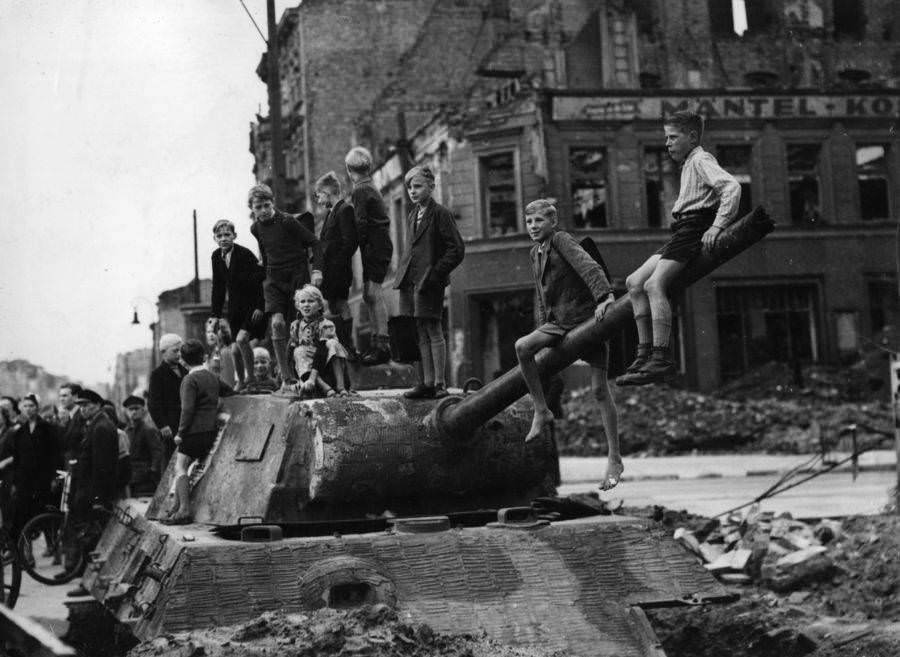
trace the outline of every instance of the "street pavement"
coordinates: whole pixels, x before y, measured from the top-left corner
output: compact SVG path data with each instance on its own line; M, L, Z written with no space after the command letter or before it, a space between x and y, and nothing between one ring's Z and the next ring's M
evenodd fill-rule
M810 455L773 456L769 455L742 455L637 458L626 457L623 479L615 489L601 494L602 499L615 505L621 502L629 506L659 505L678 510L684 509L693 513L713 516L751 500L775 483L783 472L810 460ZM822 475L762 503L761 509L779 512L788 511L798 518L827 517L878 513L888 500L888 492L897 482L895 452L881 451L861 455L859 476L854 480L848 465L833 473ZM55 587L39 584L23 573L23 583L16 611L34 619L61 637L67 627L66 593L75 583ZM605 458L563 457L560 462L563 484L558 491L560 495L596 490L605 465ZM842 454L830 454L829 460L840 461Z

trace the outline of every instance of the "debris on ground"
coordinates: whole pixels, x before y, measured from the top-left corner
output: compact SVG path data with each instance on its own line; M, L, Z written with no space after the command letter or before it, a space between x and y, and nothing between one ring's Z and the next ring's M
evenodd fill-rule
M893 657L900 654L900 517L892 515L850 517L841 521L829 520L805 522L786 516L776 517L753 509L742 516L732 516L720 521L655 509L651 514L672 530L676 540L697 556L728 588L740 594L740 601L727 605L649 611L650 620L669 657L709 657L726 654L732 657L761 657L766 655L832 657L844 656Z
M821 368L806 368L807 387L798 387L779 382L784 378L771 370L789 367L781 363L751 373L715 394L703 394L660 385L626 388L612 387L618 409L620 442L624 454L660 455L683 454L698 451L706 453L817 453L824 449L850 451L851 426L859 444L892 446L893 422L890 403L873 399L852 402L841 396L845 386L839 385L848 375L841 370L834 373ZM606 442L597 401L587 388L570 391L563 405L564 416L555 423L561 455L590 456L604 454Z
M294 657L326 657L330 655L365 657L560 657L560 653L535 649L509 647L482 636L439 634L427 625L401 622L395 611L382 603L350 610L324 609L307 613L267 612L255 619L237 626L229 626L163 636L139 645L128 653L129 657L251 657L278 655L290 655Z

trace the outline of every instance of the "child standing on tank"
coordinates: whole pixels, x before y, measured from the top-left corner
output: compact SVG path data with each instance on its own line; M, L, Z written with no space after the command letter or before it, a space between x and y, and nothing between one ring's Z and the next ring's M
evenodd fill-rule
M442 317L445 287L449 284L449 274L463 261L465 248L452 213L432 198L436 178L428 166L416 166L405 175L405 182L410 199L415 204L407 219L407 246L395 280L395 288L399 290L400 315L414 316L420 355L419 384L404 393L407 398L441 398L447 396L445 378L447 347L442 328Z
M390 235L390 220L384 203L372 180L373 160L370 151L361 147L355 147L349 151L345 158L346 170L353 184L350 200L354 210L356 223L356 234L362 260L363 280L363 299L375 327L372 339L371 348L361 356L362 365L377 365L390 361L390 342L388 332L388 313L382 286L393 255L393 246Z
M673 206L672 236L667 243L627 277L626 284L631 301L638 334L638 345L636 357L624 374L616 379L617 385L642 385L664 381L676 373L676 367L669 354L672 319L671 306L667 294L672 281L701 250L708 251L714 247L721 233L735 218L739 208L741 187L734 177L719 166L714 156L704 150L700 144L704 128L702 116L692 111L678 111L664 121L665 144L670 157L681 166L679 194Z
M282 391L289 392L292 383L288 374L290 370L290 359L287 352L287 324L285 318L291 316L293 292L310 281L308 248L314 247L318 241L314 234L302 223L304 216L298 218L275 209L273 192L267 185L259 184L251 188L247 198L255 219L250 231L258 241L266 274L263 285L265 312L271 316L272 345L282 382Z
M568 332L592 316L600 322L614 301L610 284L602 268L575 240L570 234L557 228L558 217L555 205L549 199L537 199L525 208L526 230L535 244L530 253L532 268L537 294L540 325L532 332L516 341L515 347L522 374L534 403L534 417L525 441L534 440L555 418L549 409L534 357L543 347L551 348L560 343ZM619 449L617 408L610 392L607 376L609 345L604 341L597 345L593 353L583 357L592 367L592 387L600 405L601 418L607 438L608 450L607 468L600 486L604 491L616 486L624 469Z

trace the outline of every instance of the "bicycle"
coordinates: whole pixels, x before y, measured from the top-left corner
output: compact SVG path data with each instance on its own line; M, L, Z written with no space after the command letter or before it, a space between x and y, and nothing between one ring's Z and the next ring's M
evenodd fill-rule
M14 607L18 598L21 585L22 569L17 553L15 542L9 532L4 528L0 527L0 603L4 604L10 609Z
M70 468L65 471L57 471L57 479L63 482L59 509L53 508L30 519L22 528L17 543L18 561L24 571L37 581L49 585L66 584L82 574L87 560L87 552L91 549L92 539L98 536L109 517L109 512L101 507L93 507L87 521L74 522L70 514L69 498L71 490L71 468L75 463L70 461Z

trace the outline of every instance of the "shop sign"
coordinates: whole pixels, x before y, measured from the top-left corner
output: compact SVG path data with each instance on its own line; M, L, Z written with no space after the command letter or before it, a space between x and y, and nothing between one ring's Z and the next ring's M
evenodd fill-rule
M681 109L691 109L709 118L740 119L829 118L891 118L900 115L900 95L889 94L873 95L727 95L693 96L553 96L553 121L589 120L607 120L622 121L659 119Z

